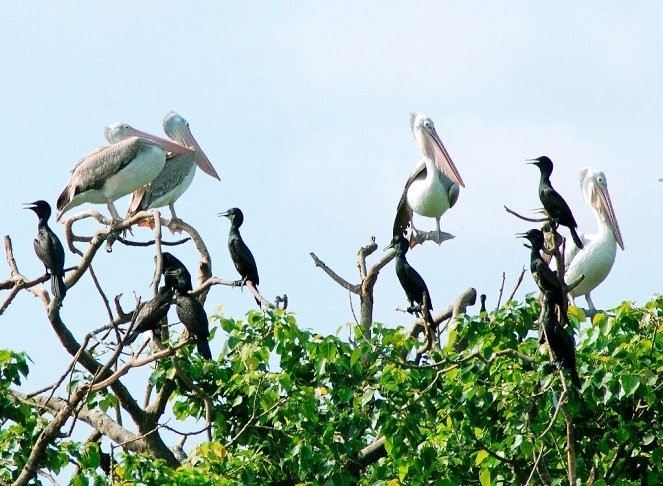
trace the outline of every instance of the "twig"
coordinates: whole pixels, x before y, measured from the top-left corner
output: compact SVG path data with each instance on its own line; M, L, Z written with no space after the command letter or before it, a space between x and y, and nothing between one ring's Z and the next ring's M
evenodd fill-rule
M117 241L127 246L141 247L145 247L150 246L155 244L155 240L150 240L143 242L128 240L122 237L118 237ZM162 246L176 246L181 245L189 241L191 241L191 237L187 237L174 241L166 241L162 240L161 243Z
M160 214L158 210L155 210L153 215L154 221L155 249L155 272L152 284L153 296L156 296L158 292L158 287L163 269L163 262L161 244L161 235Z
M514 211L510 209L505 205L504 207L507 212L523 220L530 222L545 222L549 220L549 218L531 218L523 216Z
M111 309L109 301L100 285L93 268L91 263L89 267L90 274L95 286L101 297L107 312L110 321L114 320L113 314Z
M515 285L515 286L509 297L507 301L507 303L513 300L514 296L522 282L526 271L525 267L523 267Z
M502 278L497 303L495 310L497 310L500 308L502 296L503 296L503 292L505 283L505 273L503 270L502 274Z

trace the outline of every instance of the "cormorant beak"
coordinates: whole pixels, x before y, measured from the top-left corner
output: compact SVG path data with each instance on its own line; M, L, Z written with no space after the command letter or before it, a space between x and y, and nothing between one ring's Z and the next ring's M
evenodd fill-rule
M228 211L217 213L217 216L220 217L225 216L223 217L228 217L230 216L230 212L228 209Z
M385 247L383 251L385 251L385 252L391 249L394 249L395 242L394 244L393 242L391 243L386 247Z
M515 236L521 238L527 238L527 233L516 233Z
M32 203L23 203L24 206L26 206L22 209L28 209L32 210L36 212L38 208L38 205L34 202L30 202Z

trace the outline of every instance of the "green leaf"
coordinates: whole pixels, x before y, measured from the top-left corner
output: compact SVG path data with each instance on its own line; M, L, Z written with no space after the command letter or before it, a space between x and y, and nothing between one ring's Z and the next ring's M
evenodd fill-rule
M623 389L626 397L630 396L636 391L640 384L639 377L632 375L626 375L620 378L620 382Z
M480 465L489 455L488 451L482 450L478 452L475 461L475 465Z
M482 467L479 474L479 480L482 486L491 486L491 474L490 469L486 467Z
M363 354L361 348L357 348L353 350L350 360L350 366L352 367L358 362L362 355Z
M366 406L368 403L372 401L374 396L375 390L374 390L370 388L363 393L361 403L362 407Z

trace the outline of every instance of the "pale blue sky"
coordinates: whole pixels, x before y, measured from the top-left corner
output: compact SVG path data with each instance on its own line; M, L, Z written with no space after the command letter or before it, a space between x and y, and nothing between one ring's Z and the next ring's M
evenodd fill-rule
M212 254L215 276L237 278L225 247L229 223L215 214L236 205L245 212L244 236L258 261L262 290L268 298L286 292L302 326L329 334L351 319L347 293L315 268L308 254L311 250L349 280L356 281L356 250L374 234L381 248L388 244L396 205L405 181L420 155L409 130L409 112L420 111L430 116L467 185L441 225L457 238L441 247L428 243L410 254L410 262L426 278L435 307L440 310L469 285L488 295L488 307L495 306L503 270L509 292L529 253L513 235L531 226L504 213L503 204L523 212L538 207L538 171L523 160L547 153L556 163L552 181L571 206L582 231L595 232L595 221L580 192L577 173L583 165L604 169L627 249L618 255L612 274L592 295L598 307L613 307L626 298L642 303L662 289L660 248L663 193L661 155L663 63L663 5L659 2L618 3L598 2L416 2L286 2L151 2L6 4L0 22L1 105L0 138L4 154L0 169L0 233L12 235L19 268L31 278L43 271L31 248L37 219L20 204L42 198L54 203L77 160L103 142L103 126L119 120L158 134L164 114L173 109L184 116L222 178L220 183L199 172L188 193L177 202L178 214L200 230ZM70 359L58 346L40 304L24 291L0 320L4 331L2 345L28 352L36 361L31 389L53 381ZM152 250L116 247L112 254L99 253L95 267L110 297L123 291L125 308L131 308L133 290L147 299L152 271ZM87 276L67 296L62 316L78 337L107 321L101 302ZM393 310L407 303L391 266L385 269L376 287L376 321L408 326L411 318ZM238 319L255 304L251 296L236 289L213 288L206 309L222 303L227 314ZM191 248L173 250L191 267L197 261ZM535 288L528 273L518 298ZM433 229L434 221L418 219L420 227ZM127 208L128 198L116 203L121 213ZM151 235L141 228L135 235L145 240ZM222 344L218 338L212 346L215 354ZM51 224L62 237L62 225ZM68 266L78 259L67 254Z

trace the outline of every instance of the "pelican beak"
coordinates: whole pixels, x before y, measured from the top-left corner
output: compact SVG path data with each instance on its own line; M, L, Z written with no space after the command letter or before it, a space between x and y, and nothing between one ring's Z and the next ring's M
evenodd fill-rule
M450 179L455 183L460 185L462 187L466 187L459 173L450 156L439 137L434 127L429 128L431 129L423 129L424 139L424 151L425 155L435 162L440 171L441 171Z
M183 154L192 153L193 150L173 142L153 135L131 127L126 132L128 136L137 137L149 141L158 146L166 151L178 154Z
M186 145L188 147L195 150L196 156L196 161L198 166L201 170L215 179L220 180L220 177L208 158L201 148L192 134L188 126L178 127L178 134L182 139Z
M592 188L590 200L592 204L596 209L602 219L606 221L612 231L616 241L622 250L625 249L621 233L608 191L607 186L597 184Z

